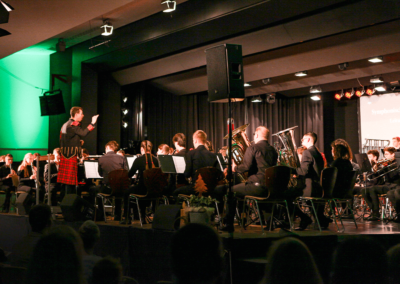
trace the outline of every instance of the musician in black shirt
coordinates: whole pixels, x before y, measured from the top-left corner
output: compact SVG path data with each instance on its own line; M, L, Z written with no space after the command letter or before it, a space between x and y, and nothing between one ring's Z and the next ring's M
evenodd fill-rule
M50 174L51 176L50 183L48 182L49 178L48 176L49 172L49 164L47 163L44 168L44 180L46 184L45 186L46 192L51 195L51 205L53 206L57 206L58 202L62 200L65 195L65 190L62 190L62 188L61 184L57 183L58 170L59 166L59 162L61 154L60 148L56 148L53 150L54 160L55 161L50 161ZM57 192L61 190L60 198L57 197Z
M18 191L24 191L29 193L30 192L35 188L36 172L36 168L33 164L32 166L33 160L33 156L31 153L27 153L24 157L24 159L21 164L18 168L17 175L19 176L19 180Z
M0 191L4 191L6 195L5 199L4 204L0 204L0 206L3 206L3 212L6 213L9 211L10 199L11 195L11 191L15 191L15 187L13 185L13 177L16 177L16 173L12 168L13 157L11 154L7 154L6 156L5 154L5 163L4 165L0 167Z

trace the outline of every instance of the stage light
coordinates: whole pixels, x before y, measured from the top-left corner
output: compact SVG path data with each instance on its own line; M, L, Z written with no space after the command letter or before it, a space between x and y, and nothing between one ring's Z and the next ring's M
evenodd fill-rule
M366 94L370 96L374 94L375 93L375 89L372 87L368 87L365 92Z
M8 3L4 1L0 0L0 2L6 10L6 11L10 12L14 10L14 8Z
M320 86L318 85L314 86L311 86L310 89L310 93L321 93L322 91Z
M374 91L383 92L387 91L387 87L386 84L382 83L384 84L379 84L375 85L374 89L376 90Z
M128 97L123 97L123 101L122 99L123 103L126 103L128 101Z
M99 27L103 30L102 31L101 35L105 36L109 36L112 35L113 31L113 27L111 23L110 23L108 20L108 19L103 21L103 26Z
M270 93L272 94L267 94L267 98L266 99L267 103L272 104L274 104L276 100L275 93Z
M122 120L122 126L123 128L127 128L128 126L128 122L125 116Z
M346 70L349 65L349 63L347 62L339 64L338 65L339 70L343 71Z
M361 97L365 92L364 87L359 87L361 88L357 88L355 92L355 94L357 97Z
M248 83L244 83L244 87L248 87L252 85Z
M381 56L377 56L379 57L373 57L368 59L369 62L376 63L383 62L383 57Z
M384 79L380 76L375 76L370 79L370 83L376 84L379 83L383 83L384 81Z
M315 101L320 101L321 100L321 96L319 95L313 95L315 96L311 96L311 99Z
M262 102L261 96L256 96L258 97L253 97L251 100L252 103L258 103Z
M352 88L348 90L347 90L344 95L346 98L350 99L354 94L354 89Z
M161 4L166 4L167 8L164 10L162 11L166 13L167 13L175 11L176 7L176 1L166 0L161 0Z
M307 71L303 71L295 73L295 76L300 77L307 76Z
M344 95L343 90L340 91L342 92L336 92L334 96L334 97L336 100L340 100Z
M123 108L122 111L123 115L127 115L129 112L130 111L126 108Z
M271 82L271 78L264 78L266 79L262 79L262 83L266 85L270 83Z

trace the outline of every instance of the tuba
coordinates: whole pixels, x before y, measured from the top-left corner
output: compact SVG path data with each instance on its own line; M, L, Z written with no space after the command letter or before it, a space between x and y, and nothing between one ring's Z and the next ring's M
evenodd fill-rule
M250 124L246 124L233 130L232 131L232 138L233 142L232 147L232 157L236 164L239 165L243 162L244 156L244 154L247 149L251 144L251 143L248 138L245 131L249 125ZM224 139L228 139L229 134L224 137Z
M281 131L272 135L273 136L278 136L280 139L284 147L283 149L277 149L278 155L278 165L287 166L293 168L300 168L300 160L297 153L297 149L296 144L294 140L294 128L296 128L299 126L295 126ZM297 184L297 179L291 178L289 182L289 187L295 187ZM277 146L274 147L277 148Z

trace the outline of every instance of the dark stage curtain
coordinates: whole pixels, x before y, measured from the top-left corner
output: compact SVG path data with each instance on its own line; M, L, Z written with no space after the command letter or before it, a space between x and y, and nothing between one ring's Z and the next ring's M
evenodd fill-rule
M147 137L153 144L155 149L158 145L165 143L172 146L172 136L177 133L184 133L187 138L187 148L193 148L192 135L196 130L200 129L206 132L216 151L228 142L222 138L227 134L228 105L224 103L209 103L207 92L184 96L176 96L152 87L146 87L145 95L144 124L147 128ZM321 101L314 102L308 98L293 98L289 99L277 97L276 101L273 105L266 102L258 103L251 103L250 98L240 102L232 104L235 128L250 122L246 132L251 142L253 138L253 133L258 126L266 126L272 134L293 126L299 126L295 130L295 140L298 147L304 133L314 130L318 135L317 145L323 152L323 109ZM269 141L276 142L279 138L271 136ZM137 110L133 109L133 116L137 116Z

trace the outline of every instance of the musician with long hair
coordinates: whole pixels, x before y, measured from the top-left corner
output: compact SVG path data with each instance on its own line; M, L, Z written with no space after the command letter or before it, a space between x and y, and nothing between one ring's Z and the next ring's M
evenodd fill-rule
M21 164L18 168L17 173L19 180L18 191L31 192L35 187L36 174L37 172L36 167L32 164L34 160L33 156L31 153L27 153L24 157L24 158Z
M3 212L6 213L9 211L10 199L11 195L11 191L15 191L15 188L13 182L13 178L16 177L16 173L13 169L12 166L13 160L13 156L10 154L4 155L5 159L5 163L4 165L0 167L0 191L4 191L6 196L4 203L5 204L0 204L3 208Z
M350 146L346 140L340 138L338 139L337 139L331 143L331 146L333 149L335 145L342 145L346 147L349 154L349 161L351 162L353 169L359 173L360 173L361 170L358 164L354 162L353 161L354 158L353 153Z
M61 184L57 183L57 178L58 174L59 164L61 153L60 148L56 148L53 150L54 160L49 163L46 164L44 168L44 174L45 188L47 193L51 195L51 205L53 206L57 206L58 202L62 200L66 193L62 191ZM57 193L57 192L61 191L60 198L58 198ZM49 180L49 168L50 170L50 183Z
M380 221L379 208L379 199L378 194L385 194L389 191L397 188L398 184L400 184L400 176L398 171L393 171L384 175L385 179L385 183L380 185L376 185L371 187L367 187L362 193L365 200L372 211L371 216L366 220L371 221ZM384 150L385 162L381 166L385 167L389 165L394 162L396 149L393 147L385 147ZM394 201L395 201L394 196L392 196Z
M350 155L349 154L348 148L340 144L336 144L332 149L332 156L334 157L334 161L331 163L331 167L336 167L338 171L334 189L333 190L333 197L338 198L344 198L346 193L348 192L348 188L345 188L345 183L347 182L345 178L347 177L349 173L353 171L352 165L349 159Z

